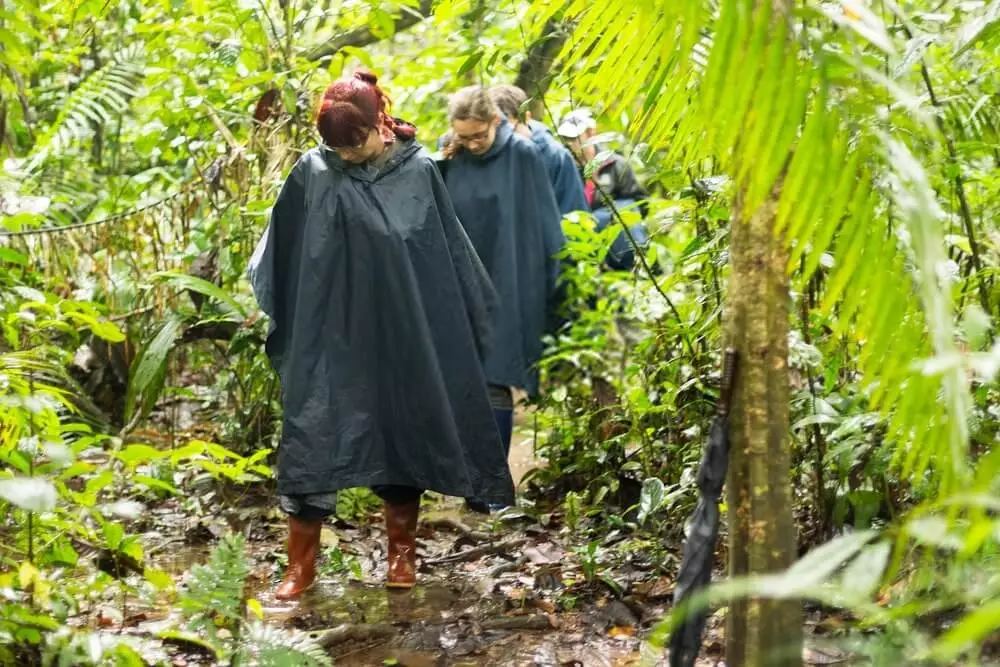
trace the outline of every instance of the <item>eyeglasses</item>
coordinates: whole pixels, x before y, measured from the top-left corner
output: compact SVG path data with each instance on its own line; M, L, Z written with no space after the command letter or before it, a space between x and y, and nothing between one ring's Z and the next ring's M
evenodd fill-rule
M463 135L455 133L455 136L457 140L463 143L481 142L488 139L492 127L488 125L486 128L473 134Z

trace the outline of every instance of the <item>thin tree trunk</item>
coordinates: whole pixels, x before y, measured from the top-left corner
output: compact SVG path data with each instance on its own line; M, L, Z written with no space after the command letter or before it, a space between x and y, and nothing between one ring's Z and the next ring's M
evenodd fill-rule
M727 299L726 339L739 352L741 360L731 418L731 456L728 484L730 576L775 572L789 566L796 557L796 541L790 475L788 348L789 310L789 286L786 270L788 254L783 242L773 234L780 184L757 211L745 211L743 190L738 192L734 204L730 251L732 271ZM732 667L788 667L801 665L801 610L799 602L752 599L731 604L728 617L726 663Z
M568 38L568 31L559 21L552 19L544 26L539 37L529 47L524 59L521 63L514 83L526 92L531 101L529 110L536 119L544 118L545 108L543 99L553 78L552 69L556 57Z
M755 210L747 210L745 185L739 184L733 206L730 255L732 268L727 299L725 329L727 344L738 351L741 359L730 421L731 453L727 493L729 520L730 573L732 577L777 572L792 564L796 556L796 531L792 507L788 358L788 341L790 306L787 247L774 231L783 177L779 178L765 202ZM727 622L727 664L731 667L802 667L802 603L752 598L730 606ZM789 21L791 0L757 0L758 5L771 2L771 21Z

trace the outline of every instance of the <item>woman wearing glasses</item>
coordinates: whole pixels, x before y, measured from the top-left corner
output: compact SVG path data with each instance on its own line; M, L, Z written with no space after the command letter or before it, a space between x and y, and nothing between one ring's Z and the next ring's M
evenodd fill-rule
M516 134L508 120L504 118L485 88L474 86L457 91L450 100L451 144L441 168L458 216L491 278L500 299L493 318L493 339L484 365L494 412L505 448L509 451L512 432L513 403L511 388L520 388L532 396L539 390L536 365L542 354L542 338L551 316L559 269L558 254L562 248L561 217L543 159L529 140Z
M322 520L335 510L338 489L368 486L384 500L388 541L387 586L407 588L414 585L416 568L415 534L421 495L425 490L500 503L513 503L513 486L493 417L482 362L496 294L457 217L435 164L414 137L416 128L387 114L388 101L372 73L360 72L327 87L316 120L323 144L305 153L288 175L273 208L270 224L251 261L250 276L256 298L272 322L265 348L281 378L284 419L278 458L278 491L281 508L288 514L288 569L275 597L293 600L314 583Z

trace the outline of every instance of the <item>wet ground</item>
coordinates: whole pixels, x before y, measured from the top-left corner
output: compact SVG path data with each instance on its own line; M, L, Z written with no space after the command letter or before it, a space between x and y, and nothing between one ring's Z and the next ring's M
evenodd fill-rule
M657 588L638 586L647 596L617 596L604 584L587 578L573 550L572 540L545 529L525 516L502 520L479 517L444 499L423 513L418 533L419 583L412 591L389 591L383 587L385 535L378 522L324 528L319 582L299 600L289 603L276 600L271 593L279 578L284 527L280 516L267 507L258 507L247 542L252 567L247 594L259 601L266 623L307 632L327 649L338 665L470 666L474 665L609 666L640 664L643 635L665 611L670 590L665 581ZM192 564L206 560L209 547L176 544L153 559L156 566L181 579ZM135 632L152 633L165 624L165 613L135 608ZM175 659L176 666L210 664L189 656Z
M244 533L250 570L246 591L267 624L309 633L342 666L471 666L614 667L628 665L668 665L665 652L652 650L645 640L669 610L679 549L613 532L591 542L556 518L522 507L489 517L467 513L458 500L431 496L425 500L418 531L419 580L415 590L391 592L384 588L386 538L377 511L350 522L329 523L323 530L318 583L297 602L276 601L271 593L282 576L286 520L265 492L253 498L218 495L210 486L150 508L141 526L132 527L142 534L148 562L183 584L192 565L205 562L214 543L229 530ZM101 624L109 630L149 637L171 625L169 600L155 602L130 601L122 614L111 601L101 611ZM533 418L520 413L510 459L516 481L535 465ZM709 617L700 667L722 665L721 614ZM214 664L203 654L173 650L166 653L167 664L183 667Z

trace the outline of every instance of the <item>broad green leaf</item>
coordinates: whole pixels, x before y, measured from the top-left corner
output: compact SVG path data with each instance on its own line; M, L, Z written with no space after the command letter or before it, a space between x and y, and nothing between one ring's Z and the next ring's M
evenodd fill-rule
M961 56L979 43L995 41L1000 34L1000 0L993 0L982 14L971 17L957 32L958 38L955 45L954 52L955 57Z
M264 615L264 611L260 601L255 598L251 598L246 601L247 609L259 620L263 620Z
M816 588L829 580L832 574L870 542L877 534L873 531L860 531L838 537L812 550L783 573L776 575L790 594L803 594Z
M118 551L125 536L125 530L123 526L116 522L110 521L103 523L102 529L106 546L113 551Z
M168 271L153 274L152 279L166 282L181 290L188 290L196 292L217 301L230 313L239 315L241 319L245 318L246 312L231 294L213 283L193 275Z
M169 453L144 444L131 444L124 449L114 454L115 457L124 462L132 465L145 463L169 456Z
M125 335L117 325L109 321L96 321L90 325L92 333L102 339L113 343L122 342L126 339Z
M26 266L27 266L28 262L27 258L22 253L10 248L0 246L0 262L4 262Z
M179 494L180 492L176 487L162 480L144 475L136 475L131 478L135 483L164 491L173 495Z
M840 587L856 599L861 599L871 596L880 583L892 551L892 544L887 541L881 541L864 548L848 565L842 574Z
M165 373L167 360L181 329L181 321L172 317L165 323L156 335L142 350L137 357L127 393L128 416L130 420L137 409L147 412L158 397L160 387Z
M656 478L647 478L643 483L641 490L639 511L637 519L640 524L644 524L648 517L657 511L662 505L666 496L666 492L665 487L662 481Z
M167 572L146 566L143 573L146 580L156 588L161 591L167 591L172 589L174 585L174 578Z

